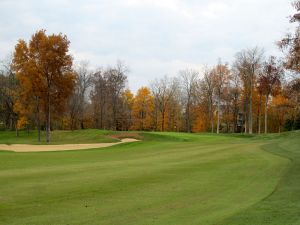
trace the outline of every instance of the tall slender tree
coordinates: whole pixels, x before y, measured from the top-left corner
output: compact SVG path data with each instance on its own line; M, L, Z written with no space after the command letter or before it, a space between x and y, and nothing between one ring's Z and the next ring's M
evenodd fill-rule
M196 91L198 82L198 78L199 74L198 72L194 70L187 69L179 72L180 74L182 94L182 100L185 107L185 118L186 130L189 134L192 130L192 118L191 108L196 96Z
M242 80L244 85L244 89L245 99L249 99L249 103L248 101L246 102L248 110L248 125L249 133L252 134L253 132L253 92L255 81L261 67L262 62L263 58L263 50L262 50L257 47L250 49L241 51L236 54L236 59L234 65L236 67L239 72L241 79Z
M221 107L220 109L221 103L222 93L226 82L228 82L230 74L230 71L227 64L222 64L221 60L220 60L217 66L212 70L214 86L215 88L217 99L217 134L219 134L220 130L220 123Z
M204 91L204 92L207 97L208 101L209 121L210 119L211 131L213 134L214 130L214 99L215 85L214 81L213 76L210 70L206 69L205 68L203 81L201 86Z
M262 70L259 75L258 82L259 80L259 86L262 88L262 92L265 96L265 119L264 123L265 127L264 132L267 133L267 128L268 128L267 124L268 120L267 118L268 114L268 107L269 97L276 94L276 89L278 90L279 87L281 83L281 79L283 75L283 71L281 65L277 62L275 57L271 56L268 61L264 62Z

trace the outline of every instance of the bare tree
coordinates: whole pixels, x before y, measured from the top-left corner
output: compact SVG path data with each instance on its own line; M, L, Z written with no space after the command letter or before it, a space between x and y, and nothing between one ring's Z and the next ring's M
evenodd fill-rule
M71 129L75 129L77 120L80 124L80 128L84 130L84 113L86 106L88 92L87 94L88 89L91 85L92 81L92 74L91 70L89 70L88 66L88 62L84 61L82 61L75 67L76 77L76 82L74 90L69 102L69 110L71 122Z
M112 128L115 130L119 129L118 128L118 114L120 109L119 107L121 103L122 92L123 92L126 86L127 80L127 74L129 70L128 69L121 61L118 61L116 67L107 69L104 76L107 76L107 82L111 102L112 110Z
M177 79L171 79L167 76L159 80L156 80L151 83L151 88L154 98L156 111L160 113L161 117L161 123L160 127L161 131L165 131L165 127L166 111L169 104L173 96L178 90L178 83ZM157 125L158 119L157 120L158 115L157 114L155 119Z
M105 118L108 99L107 77L104 76L104 73L102 69L98 69L93 75L93 76L92 80L93 88L90 95L94 110L94 115L93 117L95 121L95 127L102 129L104 129L105 128L104 123Z
M233 120L234 132L238 132L238 122L239 106L239 102L241 93L240 88L240 83L241 81L239 75L237 71L233 69L232 71L231 69L230 85L230 93L232 101L232 106Z
M211 127L211 131L213 134L214 130L214 99L213 101L214 97L215 87L214 80L212 74L210 70L206 69L204 73L203 84L203 90L206 94L208 99L209 107L209 115Z
M128 70L125 65L118 61L117 66L113 67L108 67L106 70L100 69L95 72L93 76L93 85L91 93L91 98L94 109L94 118L96 123L96 127L103 129L111 129L116 130L121 129L122 120L121 116L122 106L122 94L126 86L127 80L127 75Z
M221 111L220 107L222 94L225 83L229 80L230 72L230 71L227 64L222 64L221 59L218 64L212 71L213 78L214 84L215 89L217 98L217 134L219 134L220 130L220 117Z
M199 72L196 71L191 69L187 69L179 72L181 80L182 98L183 103L185 106L185 117L186 131L190 133L192 128L191 123L191 107L196 96L197 81L198 81Z
M242 51L236 54L236 59L234 65L237 69L244 84L244 90L246 95L246 99L249 99L248 107L248 117L249 133L252 134L253 132L253 114L252 110L253 104L252 97L253 99L253 90L256 77L261 67L261 63L263 58L263 50L262 50L257 47L254 47L256 48L246 50L242 50Z
M18 115L14 112L15 99L14 92L18 86L16 76L11 67L12 60L11 57L9 57L1 62L0 68L0 122L4 122L3 123L6 129L10 129L11 130L16 129L16 133L18 136L17 128L16 124L17 124Z

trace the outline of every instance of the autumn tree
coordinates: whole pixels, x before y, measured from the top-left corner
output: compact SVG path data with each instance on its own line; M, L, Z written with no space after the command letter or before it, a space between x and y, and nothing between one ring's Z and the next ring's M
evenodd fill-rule
M51 116L51 112L58 112L64 109L66 99L69 97L73 90L75 81L75 75L72 69L72 63L73 59L69 53L69 45L70 43L66 36L62 34L54 35L56 34L47 35L45 30L40 30L34 34L29 42L27 43L23 40L19 40L19 41L15 48L13 63L13 67L16 73L17 78L20 82L21 89L25 92L27 96L36 96L43 105L45 115L46 127L46 141L50 143Z
M289 98L294 104L293 112L294 111L292 120L295 125L297 115L300 114L300 107L299 109L300 101L300 75L299 77L300 69L300 13L300 1L298 0L293 2L293 6L297 12L291 17L290 22L298 24L296 26L295 32L287 34L282 40L277 43L285 55L284 62L284 66L292 75L290 79L288 80Z
M210 93L207 88L205 80L205 75L209 74L209 70L205 70L204 73L204 77L199 79L199 81L197 87L195 102L195 104L193 108L193 113L195 114L195 118L193 128L193 132L200 132L209 131L213 132L214 125L213 116L213 107L211 107L211 104L213 104L213 100L209 98L209 93ZM213 97L213 92L211 92Z
M276 89L278 90L279 87L281 82L281 78L283 74L283 71L279 63L277 62L275 57L270 57L268 61L264 62L262 70L259 75L258 81L263 94L265 95L265 124L264 122L265 128L265 133L267 133L267 122L268 108L268 104L270 96L274 96L276 93Z
M297 12L297 13L292 16L291 17L290 22L293 23L297 22L298 23L295 31L294 34L288 33L282 40L278 42L278 45L285 54L285 67L290 70L292 71L299 72L300 70L300 28L299 24L300 20L300 1L298 1L300 0L294 1L293 6Z
M133 108L133 122L132 129L137 130L149 130L152 128L153 124L152 118L154 107L154 99L149 88L147 87L141 87L137 92L137 94L134 99Z
M272 125L277 128L277 132L280 133L282 130L285 122L288 118L289 116L289 112L290 112L292 107L290 101L284 95L280 94L279 94L272 99L272 100L270 109L272 118Z
M256 83L256 90L259 97L258 114L258 128L257 133L260 134L261 134L261 122L262 110L263 106L262 108L264 93L264 85L261 81L259 77Z
M291 119L293 120L293 124L292 128L299 129L300 109L300 78L296 78L291 81L290 81L286 87L286 94L288 97L291 103L294 107L293 108L292 118Z

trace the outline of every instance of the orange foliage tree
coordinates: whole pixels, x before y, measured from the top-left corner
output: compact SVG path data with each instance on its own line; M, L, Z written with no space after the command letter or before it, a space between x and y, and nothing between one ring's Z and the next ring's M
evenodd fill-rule
M286 120L286 119L290 117L291 110L293 106L292 107L291 103L288 98L280 94L280 95L275 96L272 100L270 109L271 119L270 121L272 124L274 132L277 127L277 131L280 133L283 127Z
M133 108L133 122L132 129L137 130L148 130L152 128L152 116L154 108L154 99L148 87L143 87L138 90L137 94L134 99Z
M50 132L51 112L59 113L64 109L65 101L70 95L74 87L75 79L75 75L72 69L72 63L73 59L69 53L69 41L65 35L59 34L46 35L46 30L40 30L33 35L28 44L23 40L19 40L15 48L13 63L13 67L16 73L17 78L20 83L20 96L19 101L26 104L19 104L25 106L32 104L34 101L38 112L42 109L45 114L46 128L46 137L47 142L50 142Z

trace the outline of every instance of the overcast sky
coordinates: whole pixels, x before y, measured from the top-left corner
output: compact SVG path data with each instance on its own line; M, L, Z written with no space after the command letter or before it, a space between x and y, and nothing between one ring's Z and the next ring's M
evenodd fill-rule
M236 52L242 49L256 46L263 47L267 54L280 54L275 44L286 33L291 30L291 26L288 22L288 16L294 12L288 0L79 0L51 0L47 1L37 0L0 0L0 58L2 59L12 52L18 39L22 38L28 41L33 33L40 29L46 29L48 34L61 32L67 35L71 43L71 51L76 61L88 60L91 66L95 68L115 63L118 59L124 61L130 67L129 82L129 87L135 91L142 85L148 85L151 80L161 77L167 74L172 76L177 74L180 69L190 68L201 69L201 65L214 65L220 57L225 62L231 63Z

